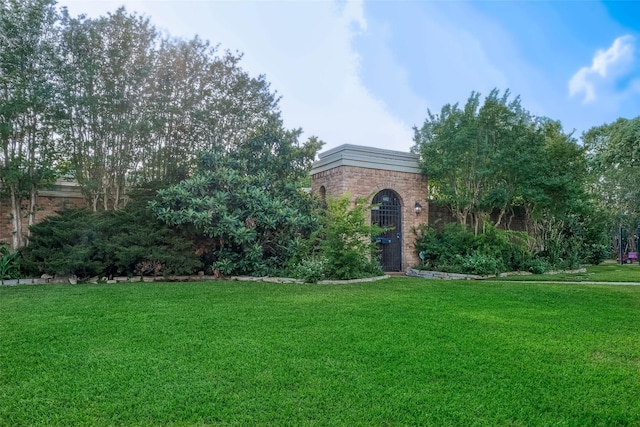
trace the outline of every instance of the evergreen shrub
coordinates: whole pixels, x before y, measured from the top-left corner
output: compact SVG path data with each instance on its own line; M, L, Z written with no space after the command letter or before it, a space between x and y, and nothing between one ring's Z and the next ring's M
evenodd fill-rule
M31 227L30 245L21 249L21 265L23 276L38 276L44 273L52 275L75 275L79 278L144 275L174 275L192 274L203 269L203 263L196 253L195 241L188 231L170 227L157 220L154 216L144 205L131 203L126 209L113 212L94 212L84 209L66 209Z

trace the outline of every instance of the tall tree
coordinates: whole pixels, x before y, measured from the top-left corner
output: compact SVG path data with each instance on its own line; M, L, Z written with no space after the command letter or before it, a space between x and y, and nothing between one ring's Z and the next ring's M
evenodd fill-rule
M610 213L612 225L633 229L640 224L640 158L640 116L632 119L621 118L612 123L594 127L583 134L582 138L587 151L590 180L590 191L597 196L608 209Z
M159 50L151 82L151 108L148 113L152 129L152 142L143 159L138 174L143 181L171 181L184 176L192 169L200 152L221 149L232 150L259 128L273 119L279 119L278 99L262 75L253 79L240 66L241 55L225 52L221 54L207 43L196 38L190 41L169 39L163 41Z
M476 233L482 220L495 210L499 212L495 225L500 224L508 210L518 203L521 197L523 167L533 167L532 156L540 145L529 113L521 107L519 98L509 101L509 91L501 95L494 89L481 105L479 93L472 93L464 107L448 104L443 107L440 114L429 113L421 129L415 128L414 150L421 155L423 171L429 178L431 196L436 200L450 207L458 222L465 225L471 220Z
M72 168L90 206L95 212L99 207L105 210L122 208L127 201L125 189L129 175L137 165L149 139L149 128L145 114L150 97L149 80L152 70L156 32L147 19L134 14L128 14L123 7L114 13L94 20L65 16L65 28L62 47L67 72L63 73L64 79L68 126L65 136L65 144L71 156Z
M54 0L8 0L0 3L0 140L1 150L0 180L11 207L12 246L15 250L25 244L23 236L22 209L23 201L27 201L27 216L29 225L34 223L36 211L37 192L41 186L52 180L55 160L54 140L57 105L57 77L54 73L55 68L59 18Z

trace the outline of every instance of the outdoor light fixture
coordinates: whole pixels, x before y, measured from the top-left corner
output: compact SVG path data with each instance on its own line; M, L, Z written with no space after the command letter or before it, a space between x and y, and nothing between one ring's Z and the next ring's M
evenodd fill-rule
M422 209L422 207L420 203L416 201L415 204L415 209L416 215L420 214L420 213Z

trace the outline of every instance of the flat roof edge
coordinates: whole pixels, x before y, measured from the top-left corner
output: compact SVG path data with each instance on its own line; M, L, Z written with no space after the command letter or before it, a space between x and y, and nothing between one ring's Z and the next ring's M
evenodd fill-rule
M385 149L347 144L345 144L319 154L319 160L312 165L311 175L342 166L352 166L372 169L404 172L411 173L421 173L418 155L411 153Z

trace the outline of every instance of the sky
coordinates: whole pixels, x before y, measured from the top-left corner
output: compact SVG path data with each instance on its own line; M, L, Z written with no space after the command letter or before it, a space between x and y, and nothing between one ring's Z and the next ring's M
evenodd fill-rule
M72 16L83 14L93 18L114 11L120 6L147 17L157 28L175 37L190 39L197 35L224 50L243 52L241 66L252 76L264 75L281 98L280 107L285 127L303 129L303 139L313 135L326 142L323 151L343 144L355 144L409 152L413 144L414 126L420 127L430 111L437 114L445 104L464 103L473 91L486 95L494 88L521 98L522 106L534 114L557 120L579 140L582 133L592 127L640 115L640 1L536 1L322 0L58 0L58 5L67 7Z

